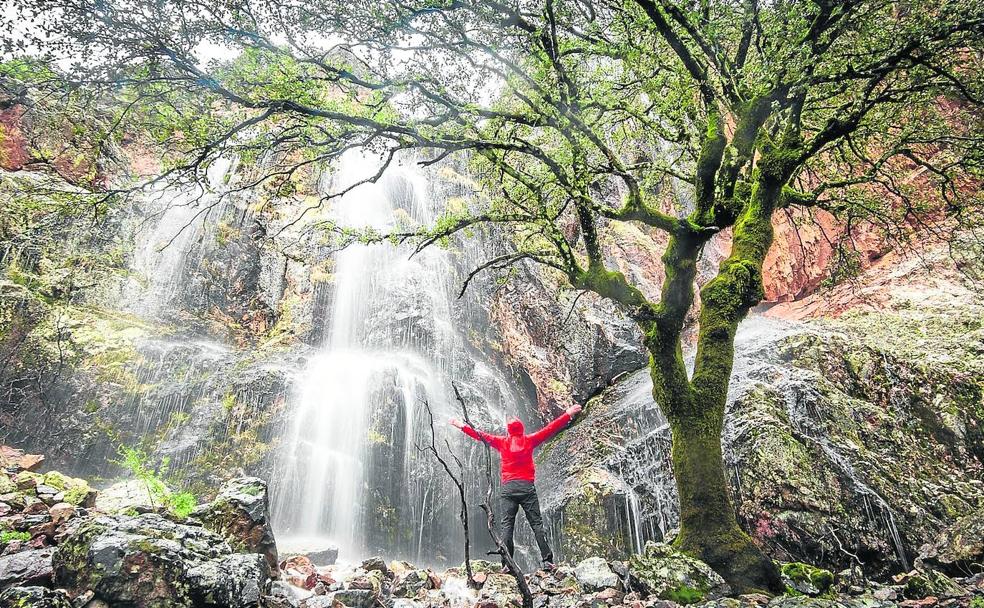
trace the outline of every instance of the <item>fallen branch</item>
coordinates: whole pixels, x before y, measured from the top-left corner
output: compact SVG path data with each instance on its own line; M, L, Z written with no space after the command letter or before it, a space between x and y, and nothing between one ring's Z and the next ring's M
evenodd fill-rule
M464 484L461 480L452 470L448 463L441 455L436 446L436 438L433 415L428 402L424 400L424 404L429 418L430 434L430 445L422 447L416 444L417 451L432 453L458 489L460 504L459 518L464 529L464 556L465 566L468 583L471 587L478 587L473 575L470 560L470 545L467 503ZM463 475L463 465L451 448L450 444L446 442L448 452L457 464L459 470Z

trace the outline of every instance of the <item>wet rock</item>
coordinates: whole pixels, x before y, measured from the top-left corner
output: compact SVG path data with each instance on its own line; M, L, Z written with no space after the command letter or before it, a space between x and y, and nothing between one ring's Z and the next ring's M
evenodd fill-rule
M898 605L893 602L882 602L869 597L865 598L850 598L842 597L835 600L822 599L805 596L784 596L775 599L768 604L769 608L894 608Z
M46 472L36 490L39 496L43 496L48 504L55 504L59 502L65 502L75 506L90 507L94 505L97 494L95 490L91 488L86 480L65 475L57 471Z
M935 343L923 336L920 348L900 354L864 336L871 330L859 320L844 321L836 332L820 324L798 325L750 316L740 328L736 342L735 369L723 440L727 467L741 523L778 561L806 561L836 572L853 564L844 548L860 556L868 576L879 578L912 566L907 561L914 548L938 538L940 546L923 557L927 564L955 575L959 569L942 563L965 564L974 561L956 557L959 551L973 556L980 546L980 505L984 499L979 438L984 424L978 407L980 388L967 380L981 375L979 359L951 338L946 361L940 361ZM593 554L623 560L631 550L627 531L637 531L645 538L658 539L678 521L676 491L671 472L668 430L651 397L651 380L643 368L622 378L587 405L576 425L542 448L537 472L546 519L558 522L560 558L573 561ZM919 327L977 327L952 316L922 318ZM873 315L865 324L893 326L897 318Z
M500 606L504 606L510 603L520 605L521 598L516 580L510 574L489 573L483 586L481 592L481 597L492 601Z
M412 570L410 571L396 575L392 588L392 594L397 597L411 597L416 595L420 590L425 589L432 588L433 584L428 572L421 570Z
M976 571L984 571L984 506L976 511L957 520L942 531L933 542L927 543L920 548L919 562L953 575Z
M348 608L371 608L375 603L378 595L371 590L361 589L347 589L335 592L325 597L331 600L333 606L337 602Z
M607 587L615 587L618 583L618 577L612 570L604 559L600 557L591 557L578 563L574 570L574 575L578 582L584 587L589 590L600 589Z
M307 590L311 590L319 581L319 577L315 567L307 556L300 555L290 557L279 564L280 570L289 583Z
M820 596L827 592L833 584L834 576L830 571L799 562L781 564L780 570L784 583L798 592L810 596Z
M631 556L629 562L630 576L633 584L642 588L652 597L684 604L694 603L707 599L717 599L728 594L731 590L721 577L708 566L702 562L676 551L667 545L649 542L646 546L643 554Z
M68 594L61 590L54 590L39 586L26 586L22 587L11 587L0 594L0 608L73 608Z
M763 594L753 593L751 594L745 594L738 596L739 601L744 605L755 606L760 606L768 604L770 600L770 597Z
M202 520L206 527L224 536L235 550L256 553L263 555L272 576L278 571L278 559L277 548L269 516L269 502L266 482L261 479L253 477L245 477L232 480L223 485L215 500L195 510L194 515Z
M143 514L136 516L117 515L73 520L69 525L73 528L54 554L55 583L75 598L91 590L95 597L111 604L129 605L139 608L209 605L226 607L255 606L268 579L264 561L260 555L233 554L230 547L221 537L201 527L174 522L155 514Z
M378 571L386 577L390 578L394 575L383 559L377 556L378 557L372 557L363 561L361 567L368 572Z
M0 468L12 468L20 470L34 471L39 468L46 458L43 455L35 454L26 454L21 450L5 445L0 445Z
M242 554L234 553L218 559L208 561L188 570L187 576L192 586L192 595L195 605L245 607L257 605L268 578L268 566L263 556L256 554Z
M22 514L27 515L41 515L49 513L49 507L41 501L27 504L21 512Z
M613 605L620 604L624 595L622 592L614 588L609 587L598 592L592 597L592 603L601 603L605 605Z
M18 490L23 491L27 491L34 494L38 485L43 483L43 477L39 474L28 471L22 471L17 473L14 480Z
M148 506L154 503L145 483L139 480L129 480L116 483L101 491L96 498L94 507L99 511L110 514L119 513L138 506Z
M274 580L271 583L267 592L262 599L262 604L263 608L299 608L301 602L296 596L290 585L280 580Z
M77 510L76 506L63 502L61 503L57 503L48 510L49 515L55 525L60 525L66 522L76 514Z
M946 598L953 598L966 596L967 592L951 578L942 573L929 569L919 571L915 570L897 577L898 582L904 585L903 593L906 598L917 600L929 597Z
M313 563L319 566L325 566L334 565L337 560L339 551L337 547L331 546L319 550L311 551L305 553L312 562Z
M0 557L0 589L16 585L47 585L51 583L53 571L52 562L53 549L48 548L43 549L27 550Z

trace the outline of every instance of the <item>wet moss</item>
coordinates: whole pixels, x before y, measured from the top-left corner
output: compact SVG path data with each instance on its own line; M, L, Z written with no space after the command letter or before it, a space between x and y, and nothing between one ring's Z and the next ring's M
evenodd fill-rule
M834 581L834 576L830 571L800 562L783 563L780 567L781 573L795 584L807 584L816 589L819 595L823 595L831 589Z

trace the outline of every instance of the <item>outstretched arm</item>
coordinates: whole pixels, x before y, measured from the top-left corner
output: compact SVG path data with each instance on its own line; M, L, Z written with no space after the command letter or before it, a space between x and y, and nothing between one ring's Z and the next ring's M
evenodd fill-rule
M534 446L535 447L551 438L561 430L571 421L572 417L581 411L581 406L576 404L569 408L561 415L538 431L529 436Z
M476 429L456 418L452 418L449 422L451 425L461 430L467 435L475 439L483 442L496 449L501 441L501 437L483 432Z

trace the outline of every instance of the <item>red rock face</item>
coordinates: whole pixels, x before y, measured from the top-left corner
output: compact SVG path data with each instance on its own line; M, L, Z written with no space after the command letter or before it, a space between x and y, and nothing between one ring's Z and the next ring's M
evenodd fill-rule
M785 302L799 299L817 290L838 264L843 263L838 254L838 245L850 252L860 269L866 269L873 262L883 256L887 250L886 242L870 224L855 225L848 235L846 225L828 212L821 210L782 210L773 215L774 242L764 262L763 273L765 302Z
M21 128L21 121L25 108L19 105L15 105L0 112L0 168L10 171L16 171L22 169L30 160L30 155L28 151L28 142Z
M91 187L107 187L109 177L101 168L102 153L96 142L87 140L76 133L67 119L48 121L36 125L35 116L23 105L14 105L0 112L0 168L9 171L20 171L36 163L50 168L69 183Z

